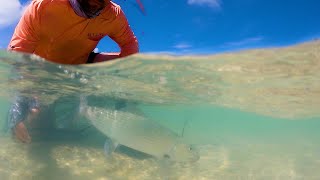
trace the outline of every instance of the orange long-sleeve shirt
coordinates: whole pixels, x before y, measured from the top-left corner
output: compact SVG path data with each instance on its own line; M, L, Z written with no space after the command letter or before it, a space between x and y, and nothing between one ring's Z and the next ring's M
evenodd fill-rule
M53 62L65 64L81 64L86 63L88 56L94 49L103 37L108 36L118 44L121 50L120 57L126 56L138 52L138 43L136 38L133 33L123 12L119 6L112 2L108 2L108 4L100 15L92 19L88 19L81 17L76 14L67 0L34 0L28 7L19 22L15 30L12 38L8 47L9 50L20 51L20 52L33 53Z

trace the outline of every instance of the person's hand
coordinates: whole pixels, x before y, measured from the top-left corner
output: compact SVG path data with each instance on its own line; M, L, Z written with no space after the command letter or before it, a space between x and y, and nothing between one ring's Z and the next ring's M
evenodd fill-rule
M31 138L25 125L23 122L21 122L17 124L14 129L14 133L17 139L24 143L29 143L31 142Z
M25 143L31 143L31 138L28 132L28 130L24 123L25 122L21 122L17 124L14 129L14 133L17 139L22 142ZM39 109L37 108L32 108L30 114L28 116L26 123L31 123L31 122L39 113Z
M35 119L38 114L39 114L40 110L37 108L33 108L30 110L30 114L28 115L28 119L27 119L30 124L34 118Z

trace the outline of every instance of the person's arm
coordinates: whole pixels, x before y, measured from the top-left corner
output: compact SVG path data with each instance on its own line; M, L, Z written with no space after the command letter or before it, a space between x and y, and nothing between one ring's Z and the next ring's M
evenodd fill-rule
M25 11L18 24L15 29L14 33L10 42L8 46L8 50L17 51L27 53L34 53L36 47L39 40L40 26L40 9L40 5L39 1L32 1Z
M11 129L16 138L22 142L29 143L31 142L31 138L28 132L28 130L25 124L25 123L29 123L39 114L40 108L38 100L38 98L34 96L34 97L17 96L15 100L12 104L9 110L7 120L8 128Z
M110 34L109 37L116 42L119 46L121 50L120 54L116 52L114 53L107 53L103 52L96 55L94 61L95 62L99 62L111 60L131 55L139 52L139 47L138 42L131 28L130 27L125 15L121 9L114 23L114 26L113 33Z

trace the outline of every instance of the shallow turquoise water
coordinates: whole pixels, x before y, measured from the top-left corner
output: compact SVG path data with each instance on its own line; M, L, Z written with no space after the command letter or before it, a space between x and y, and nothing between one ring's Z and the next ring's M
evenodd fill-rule
M62 109L55 114L50 111L40 119L58 119L66 114L65 122L69 120L68 112L77 105L76 101L65 97L83 94L98 97L91 104L104 104L104 97L112 97L113 101L124 100L133 108L132 113L143 113L145 117L182 136L185 141L196 146L201 156L197 162L164 164L159 160L125 147L119 148L113 155L112 159L105 158L103 151L104 134L93 127L83 132L76 131L87 126L86 120L81 120L82 125L62 131L41 132L33 137L34 141L28 145L17 143L7 134L1 135L0 168L0 177L11 179L19 177L29 178L96 179L319 179L320 174L317 170L320 165L320 146L319 141L320 113L319 54L317 41L284 49L274 49L204 57L141 56L131 57L122 61L89 66L64 66L53 64L34 58L1 52L0 69L3 75L1 79L1 105L0 113L4 124L9 105L15 95L23 89L33 89L24 94L31 95L36 91L45 107L58 100L62 103L54 108ZM24 78L8 79L8 77L19 77L20 74ZM10 71L19 66L18 72Z
M240 138L247 140L270 142L276 142L280 143L292 141L294 145L300 138L300 143L316 143L319 136L318 128L320 124L319 118L307 119L298 119L294 121L285 119L272 118L252 113L242 112L238 110L211 106L199 106L183 106L181 107L170 108L162 107L144 107L146 113L155 119L178 132L181 132L185 121L187 120L188 122L185 129L185 136L192 140L193 143L206 144L215 144L222 140L228 140L228 137Z

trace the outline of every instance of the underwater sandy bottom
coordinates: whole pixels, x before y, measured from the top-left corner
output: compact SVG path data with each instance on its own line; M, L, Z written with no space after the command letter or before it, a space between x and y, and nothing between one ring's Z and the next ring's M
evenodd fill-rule
M87 179L97 180L112 179L177 179L181 180L188 179L282 179L320 179L320 174L319 170L320 164L320 153L319 148L311 144L302 146L296 145L274 144L265 144L262 142L238 142L235 144L222 144L198 146L201 156L199 161L195 163L168 163L157 160L124 147L118 148L111 158L106 158L103 151L102 146L94 145L82 140L78 141L64 141L34 142L29 145L18 143L7 137L1 137L0 142L0 180L13 179L74 179L78 180Z

